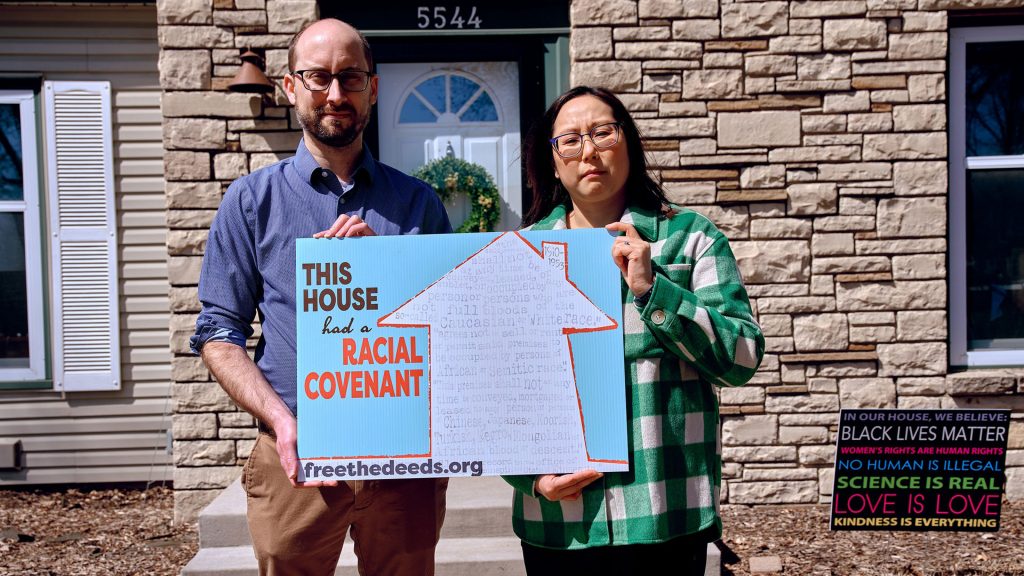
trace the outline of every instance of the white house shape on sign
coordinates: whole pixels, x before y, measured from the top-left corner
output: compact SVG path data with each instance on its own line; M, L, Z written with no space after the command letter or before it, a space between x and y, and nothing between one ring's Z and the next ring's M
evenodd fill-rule
M544 242L542 253L516 232L508 232L501 235L401 306L377 320L380 327L426 327L429 333L430 457L442 460L481 460L488 463L488 473L526 473L514 466L518 455L526 455L546 468L532 472L566 472L593 467L599 462L625 465L625 461L592 459L586 445L584 416L575 378L570 334L616 329L618 325L569 280L566 244Z

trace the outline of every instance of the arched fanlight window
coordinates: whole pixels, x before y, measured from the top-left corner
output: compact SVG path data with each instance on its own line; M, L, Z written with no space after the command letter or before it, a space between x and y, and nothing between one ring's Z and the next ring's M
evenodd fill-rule
M451 72L443 72L424 80L415 86L406 97L400 109L398 122L402 124L421 123L438 123L495 122L499 121L497 108L492 97L482 85L467 77Z

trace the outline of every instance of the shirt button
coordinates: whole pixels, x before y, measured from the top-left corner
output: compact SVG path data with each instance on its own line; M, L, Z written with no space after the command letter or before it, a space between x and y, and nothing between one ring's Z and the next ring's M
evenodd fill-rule
M329 172L325 170L321 172L321 175L323 178L327 178L329 176Z
M346 203L346 199L343 197L339 199L339 204L344 204Z
M663 310L657 309L651 313L651 318L654 323L658 325L662 324L665 320L666 316Z

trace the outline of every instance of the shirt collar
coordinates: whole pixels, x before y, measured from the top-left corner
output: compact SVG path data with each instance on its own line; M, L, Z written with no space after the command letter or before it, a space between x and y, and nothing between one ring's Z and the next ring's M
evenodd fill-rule
M307 147L303 138L299 142L293 162L298 173L315 188L322 177L321 172L326 171L333 174L330 170L324 168L319 165ZM364 141L360 160L353 174L353 180L358 180L361 174L368 178L368 183L372 184L376 178L378 169L377 162Z

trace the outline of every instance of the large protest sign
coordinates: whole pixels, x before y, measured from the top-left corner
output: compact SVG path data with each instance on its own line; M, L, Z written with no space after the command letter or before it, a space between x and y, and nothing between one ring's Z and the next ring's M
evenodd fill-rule
M934 530L955 531L998 531L999 525L1010 414L1009 410L842 410L840 417L830 527L834 529Z
M515 233L377 237L325 240L299 239L296 247L298 446L303 480L553 473L592 468L603 471L627 470L627 457L620 275L611 258L612 237L601 229Z

